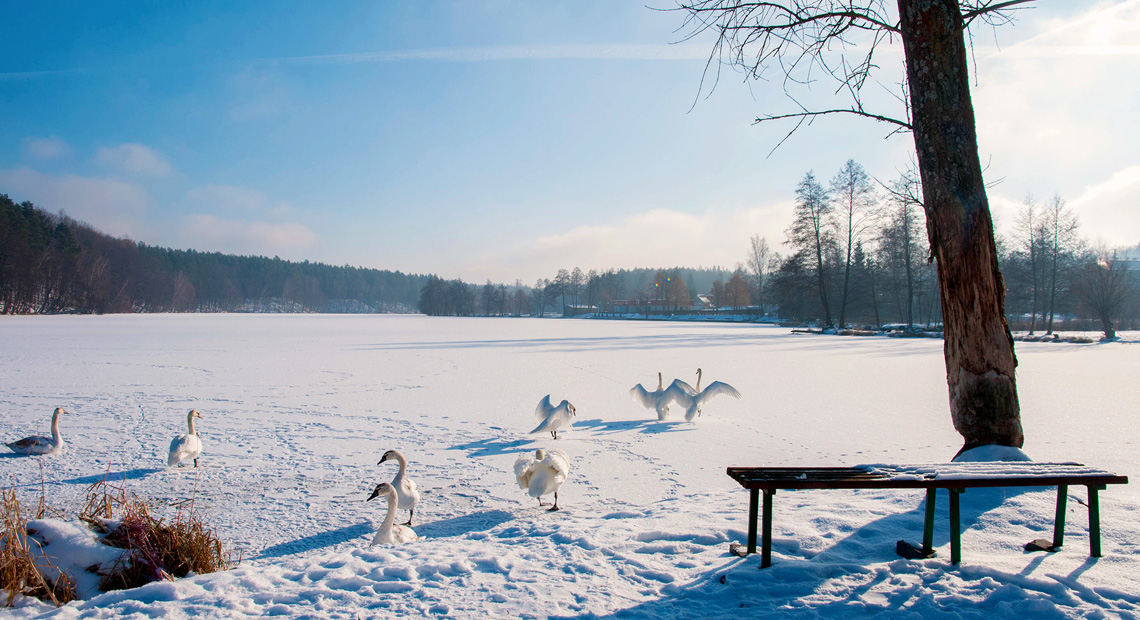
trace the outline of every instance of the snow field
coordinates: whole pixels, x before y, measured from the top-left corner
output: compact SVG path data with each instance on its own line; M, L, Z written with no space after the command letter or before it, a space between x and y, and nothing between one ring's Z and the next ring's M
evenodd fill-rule
M65 454L42 459L49 503L74 510L89 485L105 477L146 498L193 498L245 558L236 570L96 596L56 611L34 602L0 615L66 617L601 617L646 618L737 617L741 606L778 617L829 618L885 613L893 617L1139 617L1140 488L1117 485L1101 493L1104 558L1089 559L1084 490L1071 487L1065 549L1057 554L1026 554L1021 545L1051 532L1056 490L972 490L963 495L963 564L949 566L946 494L939 494L935 542L941 557L912 563L894 555L894 541L922 537L922 491L783 491L775 497L774 566L758 572L759 559L731 557L727 543L745 539L747 494L723 473L729 465L837 465L945 462L961 445L949 419L940 340L803 336L770 326L566 320L454 319L396 316L160 316L4 317L0 330L0 440L45 433L53 406L64 406ZM1020 390L1029 454L1037 461L1079 461L1129 476L1137 472L1137 348L1130 341L1101 345L1018 344ZM375 483L393 477L396 465L375 463L387 448L400 448L423 495L413 526L421 540L397 547L366 547L385 507L363 502ZM700 365L707 379L734 384L745 398L713 400L695 424L657 418L627 397L634 383L655 387L657 371L692 382ZM563 449L572 459L571 476L560 492L561 513L547 513L514 484L514 458L539 447ZM192 407L201 411L202 468L166 469L164 452ZM546 394L577 406L574 426L557 440L532 434L534 405ZM42 485L38 460L0 455L0 478L33 503Z

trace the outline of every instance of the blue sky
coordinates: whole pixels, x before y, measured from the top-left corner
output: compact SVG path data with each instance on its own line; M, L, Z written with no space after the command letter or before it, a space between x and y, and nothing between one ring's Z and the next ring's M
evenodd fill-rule
M441 274L446 277L528 283L564 268L732 265L744 259L750 234L760 234L777 246L783 242L795 186L808 169L827 180L851 157L885 181L906 165L913 147L908 134L884 140L888 127L856 118L822 118L771 153L790 126L751 124L757 115L791 109L778 80L751 84L729 69L711 94L698 90L710 41L704 37L680 44L683 15L621 1L521 2L143 3L29 3L0 0L7 26L0 53L0 191L149 244ZM1134 115L1140 96L1140 0L1117 2L1039 2L1013 25L975 31L975 106L992 207L1002 226L1008 226L1027 191L1043 199L1058 192L1080 216L1084 236L1112 245L1140 244L1140 137ZM898 46L883 50L880 82L869 96L874 103L898 114L886 92L902 72ZM825 104L830 88L820 84L796 96Z

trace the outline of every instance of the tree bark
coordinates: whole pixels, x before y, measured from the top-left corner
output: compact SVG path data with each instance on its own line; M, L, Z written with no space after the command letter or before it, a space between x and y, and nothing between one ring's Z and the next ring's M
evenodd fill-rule
M921 178L931 252L937 263L944 329L944 352L953 426L965 439L963 450L989 444L1022 447L1023 437L1015 379L1016 359L1004 312L1004 283L999 270L992 223L980 165L969 83L963 20L957 0L898 0L901 30L906 61L915 143Z

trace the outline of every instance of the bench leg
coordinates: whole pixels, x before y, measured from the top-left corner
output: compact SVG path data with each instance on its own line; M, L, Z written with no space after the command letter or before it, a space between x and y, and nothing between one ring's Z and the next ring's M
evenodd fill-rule
M964 492L964 489L949 488L950 500L950 526L951 560L951 564L959 564L961 560L960 509L960 494Z
M931 488L926 490L926 501L924 527L922 548L921 551L929 557L933 552L933 543L935 512L935 507L936 489Z
M1068 491L1068 485L1058 485L1058 493L1055 517L1055 524L1053 541L1052 546L1054 550L1058 549L1063 546L1066 511L1066 507Z
M1099 499L1098 491L1107 488L1103 485L1088 485L1089 530L1090 546L1090 553L1091 557L1101 557L1100 522Z
M747 553L753 555L756 551L758 513L758 501L759 489L750 489L750 496L748 524L748 540Z
M771 564L772 526L774 489L764 491L763 520L761 564L761 568L768 568Z

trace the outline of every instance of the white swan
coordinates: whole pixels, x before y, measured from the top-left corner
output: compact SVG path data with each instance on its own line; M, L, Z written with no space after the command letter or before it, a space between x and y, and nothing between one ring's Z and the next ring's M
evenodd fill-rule
M700 386L702 375L702 369L698 368L697 373L698 378L696 388L690 386L685 382L678 379L673 382L669 389L677 388L676 395L676 401L686 408L685 421L692 421L701 414L701 408L704 403L719 395L727 395L738 399L742 397L741 393L729 384L718 381L711 382L702 392Z
M388 482L380 482L366 501L369 501L381 495L386 496L388 508L383 523L377 531L370 545L387 544L398 544L418 540L418 535L409 527L402 524L395 524L395 515L399 501L397 488Z
M535 415L542 422L529 433L550 432L554 439L558 439L557 433L560 428L565 427L569 428L572 422L571 418L576 415L576 408L566 400L562 400L557 407L553 406L550 400L550 395L546 395L540 402L536 408Z
M57 407L53 413L51 425L51 437L31 436L6 444L14 452L26 455L46 455L57 454L66 446L60 434L58 425L60 414L66 413L63 408Z
M521 456L517 459L514 468L516 479L521 489L527 490L529 495L537 499L540 506L548 505L542 502L541 497L552 493L555 501L549 511L561 510L558 504L558 490L569 474L570 466L569 457L562 450L554 450L546 451L538 448L535 453L535 457Z
M194 467L198 467L198 460L203 448L201 441L195 429L194 418L202 418L201 414L197 410L191 409L187 415L187 420L189 432L173 439L170 445L168 457L168 467L182 466L182 460L193 459Z
M420 498L416 483L407 476L407 460L398 450L387 450L377 464L381 464L390 459L396 460L399 466L398 472L392 480L391 484L394 488L398 498L398 508L409 510L409 520L402 525L411 526L414 510Z
M650 392L639 384L630 389L630 396L645 407L655 409L660 421L667 420L669 413L669 405L678 399L678 381L676 380L667 389L663 387L662 373L658 372L659 381L656 391ZM683 382L679 382L685 386L688 386Z

